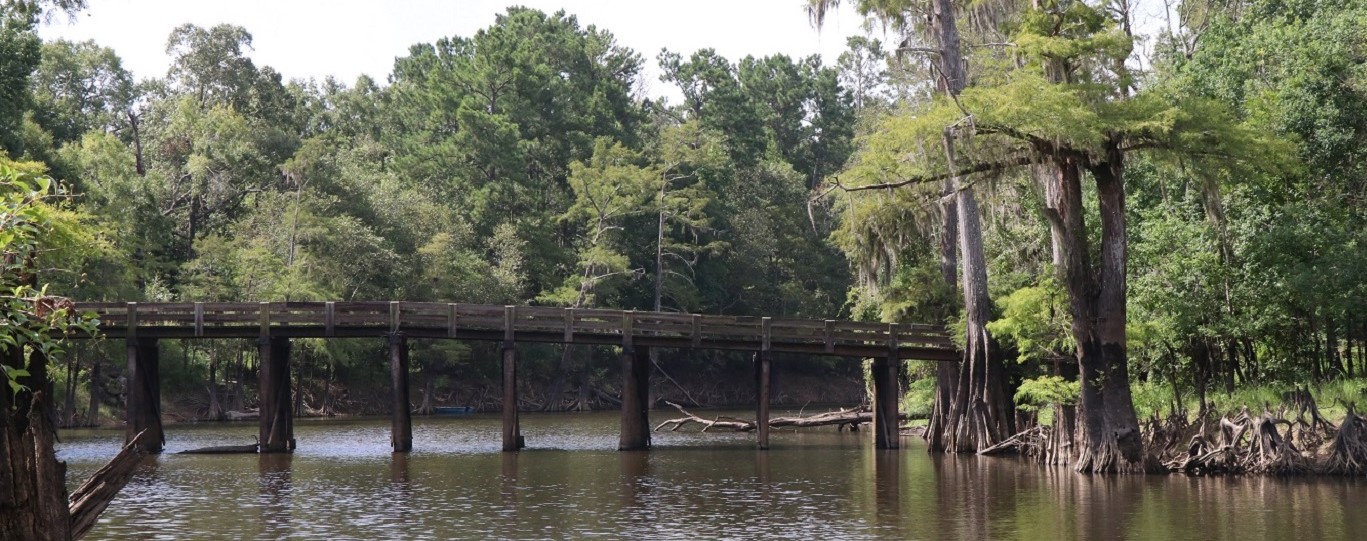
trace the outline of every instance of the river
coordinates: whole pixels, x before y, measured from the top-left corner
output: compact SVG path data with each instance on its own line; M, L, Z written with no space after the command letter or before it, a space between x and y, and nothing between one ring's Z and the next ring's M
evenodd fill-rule
M1144 540L1367 539L1367 481L1338 479L1194 478L1179 476L1089 477L1010 459L929 455L917 438L904 438L901 451L875 451L868 433L842 433L832 430L774 431L771 451L756 451L748 433L656 432L650 452L616 452L618 417L610 413L523 415L522 422L529 448L517 453L500 453L500 418L488 415L414 418L414 451L408 455L390 453L388 421L384 419L296 421L297 451L292 455L171 455L191 447L252 443L256 423L168 425L167 453L148 460L86 539L136 540L245 539L823 539L1125 539ZM63 430L58 455L69 464L68 480L79 482L115 453L123 438L120 430Z

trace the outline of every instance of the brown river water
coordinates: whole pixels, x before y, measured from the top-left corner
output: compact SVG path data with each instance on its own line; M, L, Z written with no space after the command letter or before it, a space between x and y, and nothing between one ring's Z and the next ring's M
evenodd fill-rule
M256 423L167 426L167 453L147 460L86 540L411 539L1009 539L1258 540L1367 539L1367 479L1186 478L1174 476L1090 477L1007 458L952 457L928 454L918 438L904 438L902 451L875 451L869 434L819 430L773 433L771 451L755 451L752 434L657 432L649 452L616 452L618 419L615 413L523 415L528 448L518 453L500 453L500 421L496 415L414 418L414 452L391 454L387 419L296 421L297 451L292 455L175 455L175 451L204 446L252 443ZM76 484L113 455L123 440L121 430L64 430L58 456L69 463L68 479ZM657 422L668 415L658 411L651 416Z

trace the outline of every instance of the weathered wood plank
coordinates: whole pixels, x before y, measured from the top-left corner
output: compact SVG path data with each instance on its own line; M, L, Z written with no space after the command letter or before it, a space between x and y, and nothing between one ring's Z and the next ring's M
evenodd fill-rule
M482 340L526 340L551 343L622 344L641 345L641 340L654 347L710 348L759 351L768 346L769 350L811 354L943 359L951 358L956 346L941 326L917 324L889 325L885 323L626 311L594 308L569 309L554 307L481 305L397 301L361 302L171 303L78 302L77 311L97 313L103 330L108 336L135 339L141 334L161 338L218 338L259 336L277 333L297 337L372 336L370 329L381 332L404 332L420 338L455 338L459 336Z

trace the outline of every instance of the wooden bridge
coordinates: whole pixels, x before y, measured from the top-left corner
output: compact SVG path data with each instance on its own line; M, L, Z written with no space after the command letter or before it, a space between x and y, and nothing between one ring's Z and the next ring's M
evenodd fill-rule
M620 450L648 449L650 443L648 411L649 347L754 351L757 393L757 444L761 450L769 447L770 366L773 353L784 352L874 359L874 432L878 448L897 448L897 368L902 359L957 360L959 354L941 326L885 324L829 320L810 320L593 309L408 302L121 303L77 302L77 312L96 314L103 336L127 340L129 390L127 412L127 438L147 429L153 432L147 451L160 452L164 443L160 411L158 339L257 338L260 350L260 452L289 452L295 448L292 426L289 356L291 338L375 337L388 339L393 390L392 443L395 452L408 452L412 446L408 374L408 338L498 341L502 343L503 393L503 450L513 452L524 446L518 419L517 384L518 342L605 345L621 346L623 378Z

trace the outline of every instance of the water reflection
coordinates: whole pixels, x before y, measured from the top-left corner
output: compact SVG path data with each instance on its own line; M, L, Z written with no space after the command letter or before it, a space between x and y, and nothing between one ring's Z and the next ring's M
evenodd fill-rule
M650 451L624 451L618 453L620 474L621 496L621 503L624 508L630 508L635 506L642 505L647 495L650 472Z
M396 452L391 454L390 467L390 480L393 485L403 488L407 488L410 480L409 457L409 453L401 452Z
M874 487L876 524L890 530L895 534L900 532L901 497L901 466L904 451L898 450L873 450L874 460Z
M501 489L500 494L504 503L516 503L517 499L518 467L518 460L521 452L500 452L501 464Z
M293 455L289 453L264 453L257 455L258 471L259 505L263 538L283 539L289 537L292 530L292 492L291 469Z
M772 481L770 462L771 453L767 451L756 451L754 455L755 471L755 477L757 481L762 487L766 487L770 485Z
M618 539L1076 539L1367 539L1367 488L1362 480L1316 479L1141 477L1091 477L1010 459L930 454L916 441L905 441L901 451L875 451L867 435L830 432L775 433L775 450L755 452L752 437L718 433L668 433L648 452L616 452L616 415L528 416L528 425L565 427L538 438L539 449L504 454L498 450L499 418L414 419L421 443L412 454L392 454L384 438L387 420L297 424L309 443L292 455L163 455L146 461L89 539L528 539L595 538ZM121 431L65 433L59 457L69 462L73 484L98 468L122 443ZM238 427L177 425L167 430L170 445L195 446L241 437Z

